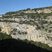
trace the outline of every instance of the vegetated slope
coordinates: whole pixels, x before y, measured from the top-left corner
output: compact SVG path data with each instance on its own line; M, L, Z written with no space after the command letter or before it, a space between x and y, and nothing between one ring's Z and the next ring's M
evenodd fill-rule
M52 52L47 50L46 50L37 46L35 46L35 45L30 43L30 42L23 41L18 39L19 40L11 39L6 39L4 40L0 40L0 51L3 52L20 52L18 51L22 52L20 51L27 52Z
M51 47L52 47L52 7L44 7L46 8L42 8L30 9L29 8L25 10L21 10L14 12L8 12L5 14L1 16L3 17L0 17L0 24L1 32L9 34L11 34L12 37L16 39L20 38L20 39L24 40L25 39L32 41L31 40L35 42L36 40L36 42L40 42L48 45Z

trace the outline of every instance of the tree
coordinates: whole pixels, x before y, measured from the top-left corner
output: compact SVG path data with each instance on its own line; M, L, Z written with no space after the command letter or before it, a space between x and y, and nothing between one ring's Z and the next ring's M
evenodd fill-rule
M30 8L25 9L28 10L30 10Z

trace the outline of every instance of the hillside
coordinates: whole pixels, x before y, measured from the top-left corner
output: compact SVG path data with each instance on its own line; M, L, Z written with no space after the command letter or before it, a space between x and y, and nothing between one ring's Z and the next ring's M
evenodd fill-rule
M24 41L17 39L19 40L11 39L8 39L4 40L0 40L0 51L3 52L25 52L23 51L28 52L52 52L45 49L42 48L30 43L29 41Z
M52 47L52 7L51 6L49 7L39 8L29 9L31 8L26 9L13 12L8 12L1 16L0 19L0 27L1 31L0 32L5 33L7 33L9 36L9 33L12 37L13 38L18 39L18 38L22 40L26 39L31 41L31 40L35 42L36 40L36 42L40 42L48 45L51 47Z

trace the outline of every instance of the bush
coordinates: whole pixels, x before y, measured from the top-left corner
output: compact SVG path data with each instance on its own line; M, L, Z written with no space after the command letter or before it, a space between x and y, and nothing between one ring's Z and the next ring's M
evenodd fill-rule
M7 39L13 38L11 36L6 34L7 33L1 33L0 31L0 40Z

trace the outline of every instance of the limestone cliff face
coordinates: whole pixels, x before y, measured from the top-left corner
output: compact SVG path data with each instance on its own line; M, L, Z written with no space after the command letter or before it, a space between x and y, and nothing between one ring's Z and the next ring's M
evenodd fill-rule
M1 32L5 33L10 34L10 33L12 30L12 29L9 23L4 23L6 22L2 23L2 28Z
M33 41L42 42L42 43L48 44L49 46L52 47L52 40L49 39L49 38L47 38L48 35L46 35L46 33L44 34L44 32L42 32L41 30L36 30L36 25L33 26L32 25L26 25L26 24L23 24L22 25L17 23L10 23L11 24L11 26L8 26L8 24L6 23L5 24L4 27L2 27L2 31L4 33L10 34L11 33L11 36L16 39L19 38L23 40L23 39L33 40ZM12 34L11 31L12 31ZM11 26L13 26L11 27ZM15 30L15 29L17 29ZM27 32L25 33L25 32ZM14 29L14 30L13 30ZM51 36L52 36L52 35ZM50 37L50 36L49 37Z
M36 9L31 10L33 9L29 10L27 10L23 11L25 10L20 11L16 12L18 13L14 12L16 14L11 13L13 12L5 14L0 18L0 26L2 30L1 31L1 32L6 33L9 35L10 33L12 37L16 39L19 38L23 40L24 39L33 40L34 41L41 42L47 44L51 47L52 47L52 8L42 8L44 9L40 9L34 10Z

